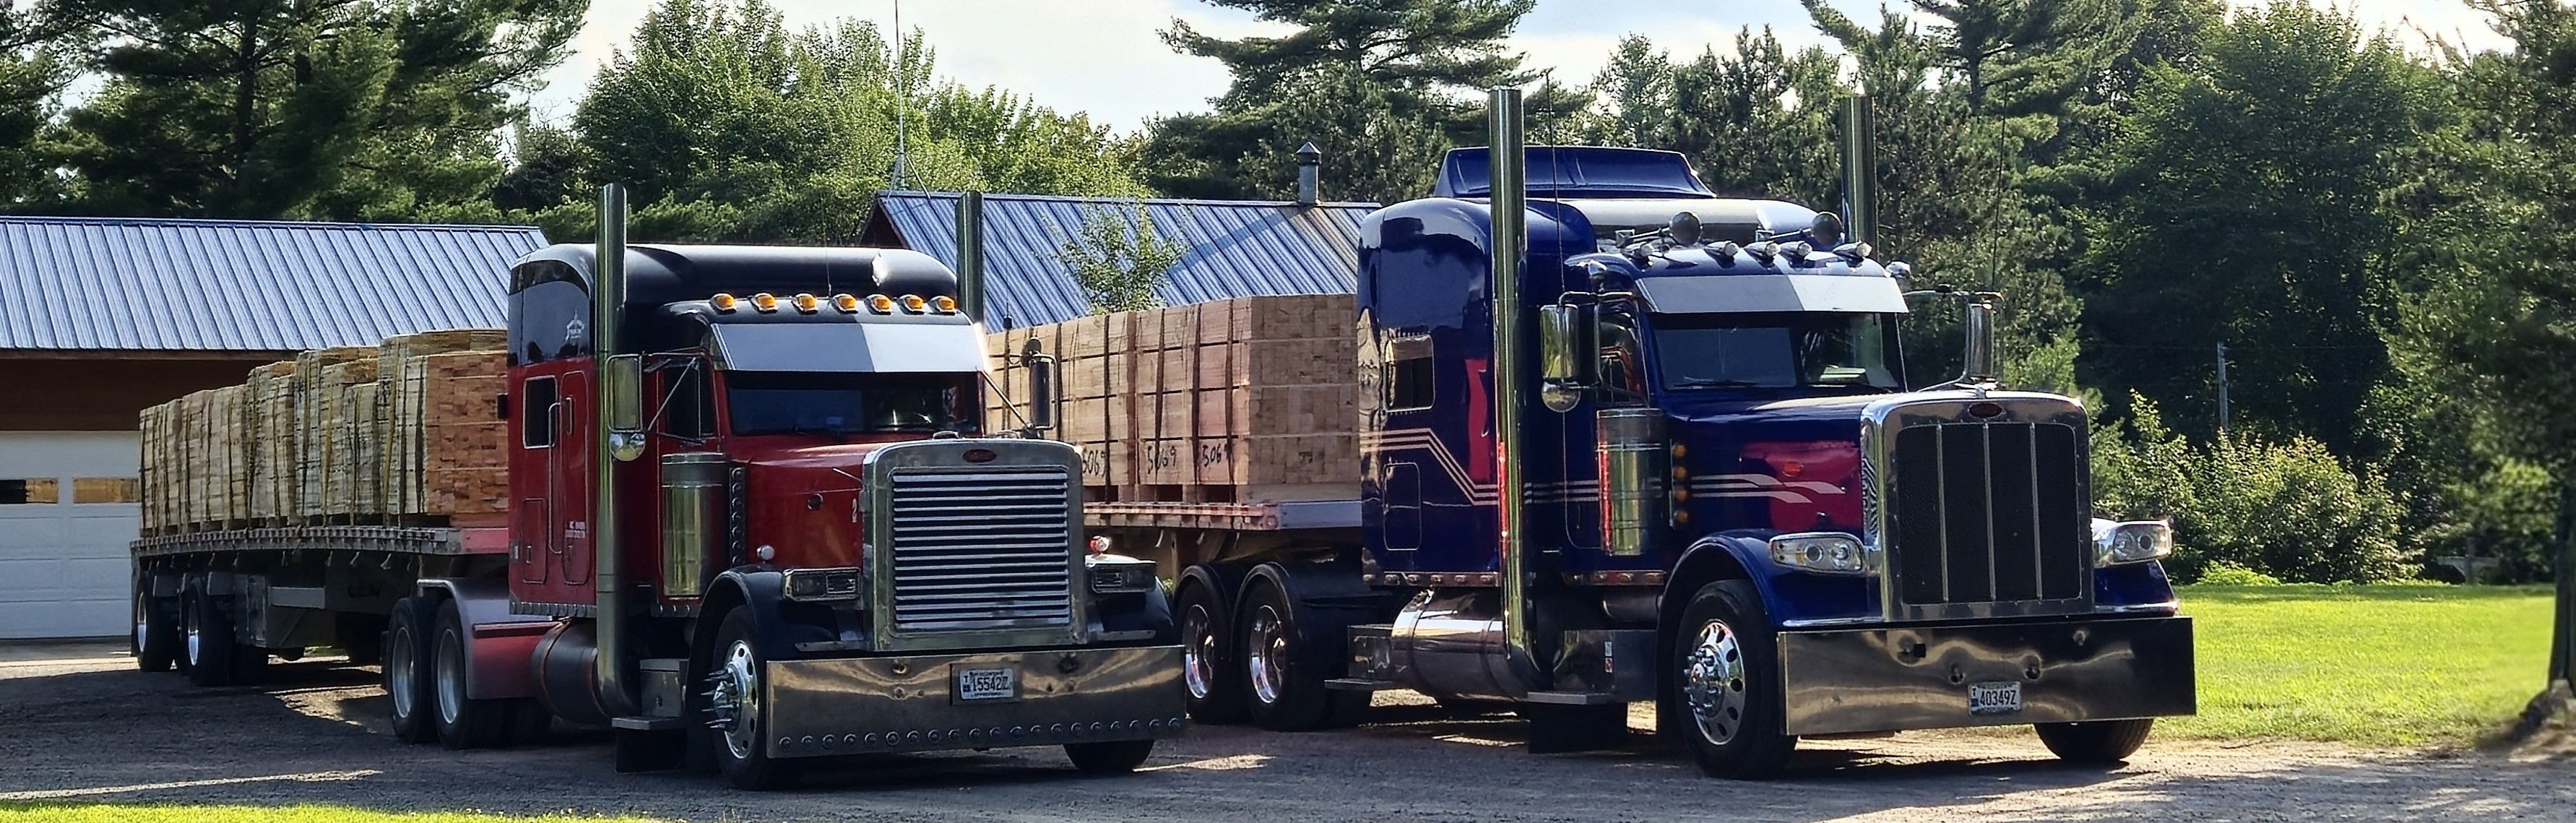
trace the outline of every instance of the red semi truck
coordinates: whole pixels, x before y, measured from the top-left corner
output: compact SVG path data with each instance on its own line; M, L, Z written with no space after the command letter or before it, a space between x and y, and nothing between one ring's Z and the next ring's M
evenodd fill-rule
M335 524L152 535L135 542L135 651L144 670L179 668L204 686L254 679L268 660L330 645L382 666L396 734L468 749L523 740L557 722L615 729L617 767L631 772L710 763L741 788L775 787L811 756L1060 744L1082 771L1127 772L1185 726L1178 645L1153 564L1086 550L1078 455L1063 443L983 432L984 338L961 304L975 289L931 257L896 249L626 245L621 220L604 219L598 246L557 245L527 255L509 272L509 390L491 403L508 421L508 525L458 528ZM625 214L622 193L603 191L602 216Z

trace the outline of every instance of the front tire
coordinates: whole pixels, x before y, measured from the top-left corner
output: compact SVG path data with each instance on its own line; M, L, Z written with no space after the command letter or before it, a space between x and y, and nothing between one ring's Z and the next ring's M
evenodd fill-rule
M2123 762L2140 748L2152 729L2153 718L2122 720L2036 724L2035 729L2043 743L2062 760L2071 763L2094 765L2109 765Z
M187 673L192 684L202 687L230 686L234 681L236 667L231 616L224 600L210 595L206 590L205 578L200 574L189 579L182 596L182 618L183 652L187 661Z
M747 607L736 607L725 615L718 630L708 672L703 679L712 693L709 698L708 746L720 772L735 788L755 791L775 789L791 784L796 777L796 761L774 758L767 754L762 735L767 725L762 698L765 659L761 656L755 637L754 619Z
M146 578L137 581L134 596L134 654L139 670L147 672L164 672L170 670L176 665L184 639L177 621L168 606L152 597L149 592L150 580Z
M1097 742L1064 744L1065 752L1077 770L1090 774L1129 774L1149 758L1156 741L1142 740Z
M1671 708L1682 713L1674 722L1659 725L1680 732L1685 746L1706 775L1722 778L1756 780L1777 776L1784 770L1797 739L1784 733L1783 708L1777 668L1776 637L1753 587L1745 580L1723 580L1704 585L1686 605L1675 636L1670 677Z
M508 739L511 707L508 700L471 698L466 670L471 650L458 608L453 600L443 600L437 609L436 628L429 659L435 709L431 716L440 742L448 749L457 750L494 747Z
M1244 604L1239 649L1248 688L1250 715L1255 724L1264 730L1289 732L1310 731L1355 723L1366 707L1369 693L1336 691L1326 688L1327 673L1308 663L1316 658L1307 646L1311 641L1295 623L1295 609L1279 584L1265 581L1252 586Z
M1185 581L1180 591L1177 614L1183 649L1183 676L1186 692L1185 703L1191 719L1202 724L1241 724L1250 715L1241 668L1236 663L1238 652L1220 595L1208 585Z
M429 675L429 616L424 614L424 604L416 597L408 597L398 600L387 623L382 644L385 657L382 670L392 729L397 739L416 744L431 742L437 738L437 729L430 719L433 688Z

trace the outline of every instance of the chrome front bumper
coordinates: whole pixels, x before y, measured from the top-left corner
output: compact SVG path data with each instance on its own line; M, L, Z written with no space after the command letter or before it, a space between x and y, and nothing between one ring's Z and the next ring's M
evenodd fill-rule
M765 682L766 743L772 758L1045 745L1172 737L1185 730L1180 646L921 655L769 662ZM1007 700L960 702L952 695L953 671L960 665L977 668L1008 666L1017 670L1018 697Z
M1779 635L1788 734L1809 735L2139 718L2194 714L2196 707L2192 620L2178 616L1820 631L1790 631ZM1970 687L2019 684L2020 709L2009 712L1971 712Z

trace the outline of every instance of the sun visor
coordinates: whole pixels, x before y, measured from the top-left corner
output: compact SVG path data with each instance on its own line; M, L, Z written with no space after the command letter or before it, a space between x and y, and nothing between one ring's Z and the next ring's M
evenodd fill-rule
M712 325L718 362L726 369L748 371L819 372L944 373L976 372L984 368L984 339L973 324L851 323L720 323Z
M1735 275L1684 277L1650 277L1637 279L1636 285L1653 311L1664 313L1838 312L1859 313L1905 313L1909 309L1895 280L1885 277L1850 275Z

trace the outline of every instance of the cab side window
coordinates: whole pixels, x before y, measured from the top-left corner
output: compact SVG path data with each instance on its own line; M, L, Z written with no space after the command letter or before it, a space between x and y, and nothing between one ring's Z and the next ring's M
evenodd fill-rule
M554 444L556 408L560 400L556 378L551 376L529 378L525 383L516 410L522 422L523 448L548 448Z
M1397 338L1391 341L1389 354L1384 367L1385 407L1391 411L1425 409L1433 406L1435 397L1432 340L1429 336L1417 335Z
M660 412L663 433L679 438L698 439L712 435L714 418L713 401L703 361L691 361L685 364L672 366L662 370L664 385L663 407Z

